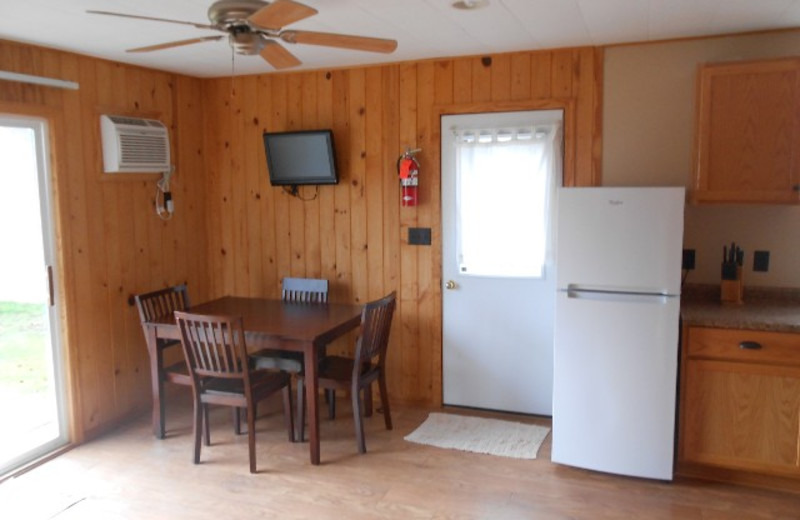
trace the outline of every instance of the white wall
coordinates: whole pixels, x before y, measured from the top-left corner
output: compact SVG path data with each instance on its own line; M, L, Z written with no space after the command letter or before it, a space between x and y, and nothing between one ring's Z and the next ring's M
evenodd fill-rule
M610 47L606 49L604 73L603 186L657 186L684 185L689 187L695 126L695 78L698 65L702 63L800 55L800 31ZM684 247L697 249L697 269L689 274L688 283L718 283L723 245L734 241L745 249L745 284L753 286L773 286L800 287L800 206L733 205L703 206L686 206ZM769 273L752 272L753 250L767 250L771 253Z

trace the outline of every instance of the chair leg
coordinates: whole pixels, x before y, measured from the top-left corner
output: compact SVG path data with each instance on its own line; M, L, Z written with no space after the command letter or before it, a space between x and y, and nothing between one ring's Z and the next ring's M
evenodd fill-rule
M387 389L385 378L382 372L378 378L379 390L381 402L386 428L390 431L392 428L392 424L390 412L390 408Z
M354 384L351 392L354 421L357 444L359 453L365 453L366 451L363 422L363 409L362 411L360 392L357 385Z
M204 442L206 446L210 446L210 427L208 405L206 404L202 404L203 423L204 435Z
M200 402L196 399L194 405L194 422L193 426L194 440L194 447L193 460L194 464L199 464L200 460L201 442L201 438L204 427L207 428L204 424L204 415L205 405Z
M296 418L295 425L296 431L295 438L296 442L304 442L304 430L306 411L305 386L303 379L297 379L297 389Z
M234 426L234 433L237 435L241 435L242 431L241 430L241 409L238 407L234 407L232 410L232 415Z
M372 388L371 384L364 388L364 403L365 417L371 417L373 413L373 403Z
M251 405L247 407L247 424L248 446L250 473L256 473L256 461L255 438L255 407L252 402Z
M335 418L336 403L335 396L335 390L331 389L325 389L325 394L328 405L328 416L330 420L336 419Z
M288 433L289 441L291 442L295 442L295 434L293 420L293 412L291 392L291 383L290 383L282 389L283 397L284 415Z

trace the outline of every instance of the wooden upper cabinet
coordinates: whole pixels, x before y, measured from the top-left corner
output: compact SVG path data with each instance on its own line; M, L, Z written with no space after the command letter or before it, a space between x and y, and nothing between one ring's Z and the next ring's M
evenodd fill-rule
M800 202L800 104L800 57L765 61L705 65L700 67L698 81L698 94L697 135L692 200L701 203L735 202L740 203L775 203L794 204Z

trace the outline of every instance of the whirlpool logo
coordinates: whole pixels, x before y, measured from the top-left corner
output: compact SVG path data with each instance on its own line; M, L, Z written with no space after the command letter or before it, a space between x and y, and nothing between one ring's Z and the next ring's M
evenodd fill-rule
M624 204L625 203L621 200L611 199L608 201L611 206L620 206Z

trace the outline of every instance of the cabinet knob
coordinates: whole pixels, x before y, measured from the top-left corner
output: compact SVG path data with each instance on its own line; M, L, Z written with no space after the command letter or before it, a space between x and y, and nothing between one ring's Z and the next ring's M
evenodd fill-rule
M754 350L758 350L762 348L761 344L755 341L742 341L739 345L740 350L741 349Z
M796 184L792 186L793 191L800 192L800 184Z

